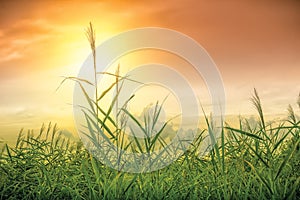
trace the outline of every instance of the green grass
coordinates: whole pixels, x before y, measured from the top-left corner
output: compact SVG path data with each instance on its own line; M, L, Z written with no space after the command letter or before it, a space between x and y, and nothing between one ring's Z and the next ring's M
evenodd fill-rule
M197 156L197 140L191 148L177 160L166 168L149 173L141 173L133 174L115 170L104 165L90 155L80 142L70 141L63 137L57 127L50 124L46 127L42 127L40 133L33 134L32 132L25 133L21 131L15 146L5 145L1 152L0 161L0 199L131 199L297 199L300 195L300 127L300 123L291 106L286 121L275 124L265 122L261 111L261 104L256 92L253 101L259 112L259 119L256 124L250 124L247 120L241 118L239 127L232 127L228 125L223 128L222 136L210 154L202 158ZM207 128L200 131L207 133Z

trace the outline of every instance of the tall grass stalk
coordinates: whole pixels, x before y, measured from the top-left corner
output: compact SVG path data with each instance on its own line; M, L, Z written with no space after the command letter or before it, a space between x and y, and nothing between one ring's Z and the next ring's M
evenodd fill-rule
M97 85L98 85L97 77L97 73L96 56L96 51L95 42L96 38L95 31L91 22L90 23L88 29L86 31L86 35L90 44L91 49L92 53L93 64L94 74L94 78L95 96L95 102L97 106L98 104L98 89ZM98 110L96 110L97 116L98 114Z

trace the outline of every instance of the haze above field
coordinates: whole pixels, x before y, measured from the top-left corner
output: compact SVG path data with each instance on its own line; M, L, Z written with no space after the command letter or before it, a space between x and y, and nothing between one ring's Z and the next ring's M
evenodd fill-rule
M227 100L226 115L245 115L256 113L249 100L254 87L258 90L266 114L275 115L285 113L288 104L296 105L297 96L300 90L299 79L300 75L300 1L272 1L208 1L156 1L100 1L4 1L0 2L0 117L0 138L6 138L23 127L27 129L40 127L43 122L58 122L60 127L73 130L72 107L72 101L73 83L69 82L62 87L59 91L55 92L63 76L76 76L83 62L90 53L90 49L84 31L90 21L94 24L96 31L97 44L120 32L135 28L154 26L172 29L183 33L194 39L206 49L218 67L223 79Z

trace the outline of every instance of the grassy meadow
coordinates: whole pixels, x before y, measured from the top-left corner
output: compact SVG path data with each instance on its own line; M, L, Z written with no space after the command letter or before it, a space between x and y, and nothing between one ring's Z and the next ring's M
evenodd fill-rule
M148 173L128 173L111 169L94 158L84 147L80 141L71 141L61 135L56 125L43 126L39 133L26 132L22 130L15 145L11 146L5 145L0 154L0 199L300 199L300 123L291 106L286 120L275 124L265 122L258 99L254 98L258 111L258 120L256 124L250 124L247 119L241 118L239 127L224 126L221 138L207 157L199 157L196 150L198 145L194 145L175 162L163 169ZM204 128L201 132L206 132L209 128Z
M224 122L220 137L216 138L216 143L206 156L199 156L198 151L205 137L214 135L213 122L209 117L205 117L206 125L197 130L197 137L186 151L175 161L163 169L145 173L131 173L113 169L102 163L97 159L86 149L81 141L71 140L64 136L56 124L43 125L39 132L21 130L15 145L4 145L0 153L0 199L273 199L300 199L300 128L299 109L288 106L286 120L273 122L266 121L259 96L255 89L251 100L257 111L256 122L250 121L246 118L240 117L238 126L233 126ZM129 77L121 77L117 70L115 74L107 74L115 77L116 81L101 92L97 87L97 74L102 72L96 72L96 63L94 59L94 83L78 78L68 77L63 81L70 80L78 83L90 107L81 109L85 116L87 132L83 133L100 149L98 133L110 143L130 152L143 153L148 153L156 149L167 148L162 135L167 129L168 121L154 136L150 136L160 114L162 104L156 104L154 114L145 116L143 125L126 109L126 105L117 109L117 116L124 120L119 123L112 119L112 111L118 100L118 95L125 81L130 81ZM130 143L126 143L124 127L128 118L132 119L148 138L143 140L133 136ZM99 107L99 103L102 99L112 88L116 88L116 93L110 105L105 108ZM95 59L95 40L92 25L90 25L87 34ZM94 85L96 97L89 97L86 92L84 84Z

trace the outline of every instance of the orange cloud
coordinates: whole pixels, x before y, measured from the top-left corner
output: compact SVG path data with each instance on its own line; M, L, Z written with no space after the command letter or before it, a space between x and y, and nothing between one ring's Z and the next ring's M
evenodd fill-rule
M168 0L164 1L120 1L21 1L0 1L0 109L5 111L5 115L0 113L0 129L12 130L16 127L21 128L26 120L29 129L31 121L23 114L17 114L15 108L20 108L37 119L39 124L44 120L66 119L66 123L70 123L72 116L72 108L66 104L72 102L72 84L68 85L57 93L53 94L61 79L60 76L76 75L79 68L90 52L89 46L84 33L85 28L91 20L95 26L97 44L115 34L129 29L150 26L158 26L179 31L193 38L207 50L221 71L226 89L228 113L253 113L249 108L249 98L253 87L257 87L262 96L263 102L269 106L268 113L284 112L286 105L293 102L300 90L299 78L300 70L300 38L300 2L295 0L277 1L257 1L253 0L241 1Z

